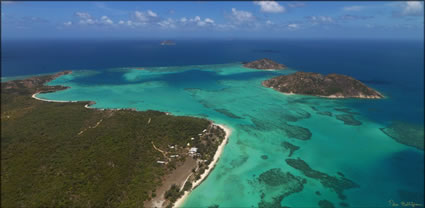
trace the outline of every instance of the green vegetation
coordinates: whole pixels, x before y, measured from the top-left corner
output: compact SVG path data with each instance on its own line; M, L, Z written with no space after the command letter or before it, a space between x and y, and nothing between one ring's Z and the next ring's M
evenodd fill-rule
M183 189L183 191L189 191L192 187L192 182L188 181L187 181L184 186Z
M180 192L180 187L175 184L173 184L168 191L166 191L164 195L165 199L167 199L171 201L173 204L183 193L184 192Z
M307 95L322 96L330 96L338 98L383 98L383 95L373 89L368 87L359 81L351 77L345 75L335 74L324 75L310 72L297 72L289 75L283 75L272 78L263 82L263 86L270 87L281 92Z
M210 122L204 119L172 116L156 111L139 112L127 110L99 110L83 108L89 102L67 103L55 103L39 101L30 97L33 93L41 91L52 91L66 88L61 86L54 87L42 85L51 80L53 76L44 76L25 80L2 83L1 96L1 207L142 207L144 201L156 195L154 190L161 184L161 177L170 172L168 165L156 164L157 160L163 159L163 155L152 147L152 140L159 149L165 149L171 144L183 147L189 142L191 137L196 137L202 130L207 128Z

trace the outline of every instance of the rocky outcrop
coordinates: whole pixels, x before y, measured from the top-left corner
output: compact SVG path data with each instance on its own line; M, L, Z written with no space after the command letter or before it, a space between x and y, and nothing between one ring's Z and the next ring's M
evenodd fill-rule
M244 63L243 66L248 68L261 69L284 69L288 68L284 65L282 64L280 64L272 60L265 58L257 60L250 62Z
M374 89L368 87L361 82L349 76L338 74L323 75L318 73L306 72L297 72L289 75L284 75L272 78L263 82L264 86L272 88L280 92L292 94L296 94L311 95L332 98L362 98L377 99L385 97Z

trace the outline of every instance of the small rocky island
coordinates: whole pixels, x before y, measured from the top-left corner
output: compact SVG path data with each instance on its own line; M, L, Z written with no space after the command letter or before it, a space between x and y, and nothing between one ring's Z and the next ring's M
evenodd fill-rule
M377 99L385 97L374 89L368 87L361 82L349 76L337 74L321 75L323 74L308 72L298 72L288 75L284 75L272 78L263 82L263 86L269 87L283 93L296 94L311 95L332 98L362 98Z
M282 64L280 64L272 60L265 58L257 60L251 62L243 63L243 66L248 68L261 69L265 70L268 69L284 69L288 68L284 65Z
M169 40L165 40L161 42L160 45L175 45L177 44L173 41Z

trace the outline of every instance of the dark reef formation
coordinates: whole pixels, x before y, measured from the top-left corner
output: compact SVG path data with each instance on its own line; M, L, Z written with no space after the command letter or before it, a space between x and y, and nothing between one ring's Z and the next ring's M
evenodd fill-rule
M326 200L320 200L318 204L320 208L333 208L335 207L330 201Z
M281 112L281 118L286 121L295 122L302 119L307 119L311 117L311 115L309 112L299 109L290 109L287 111Z
M317 114L322 115L328 116L332 117L332 112L326 111L320 111L316 112Z
M352 112L351 110L353 109L347 108L334 108L334 110L350 114L359 114L356 112Z
M299 146L294 145L288 142L282 142L281 144L285 149L289 150L288 158L289 157L291 157L294 152L299 149Z
M308 129L303 127L292 125L285 123L283 123L283 129L287 136L287 137L302 140L307 140L311 139L312 135L311 131Z
M344 122L344 124L348 125L357 126L361 125L362 123L354 118L354 116L350 114L344 114L340 115L336 115L335 118Z
M291 194L299 192L303 190L304 185L307 181L303 177L295 176L288 172L284 172L279 168L273 168L259 175L258 182L267 186L271 188L280 188L280 192L278 196L271 197L267 197L264 193L261 196L261 201L258 205L258 207L265 208L279 208L283 207L280 204L283 199Z
M398 142L409 146L414 147L420 150L424 150L424 127L422 126L411 125L406 123L400 122L393 122L392 124L385 128L380 128L381 131Z
M216 108L212 109L217 112L221 113L227 116L228 117L236 119L242 119L242 118L234 114L228 110L226 109L214 109Z
M310 72L297 72L289 75L284 75L272 78L263 82L264 86L272 88L280 92L289 93L318 96L333 98L383 98L383 95L373 89L368 87L359 81L349 76L337 74L324 75Z
M262 58L264 59L261 59L246 63L243 64L244 67L258 69L285 69L288 67L284 66L286 65L280 64L272 60L266 58Z
M320 172L321 171L314 170L304 161L302 159L298 158L299 159L287 159L285 160L288 165L302 172L307 177L319 180L322 185L331 189L335 191L341 200L345 200L346 196L342 193L346 189L356 188L360 186L358 185L352 181L344 177L339 176L341 177L329 176L328 174Z
M268 156L266 155L261 155L261 157L263 160L267 160L268 158Z
M342 207L349 207L349 204L344 202L340 202L339 205Z

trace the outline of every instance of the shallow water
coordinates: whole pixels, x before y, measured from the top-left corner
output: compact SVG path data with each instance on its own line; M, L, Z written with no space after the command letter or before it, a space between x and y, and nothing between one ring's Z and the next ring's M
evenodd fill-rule
M424 152L395 142L381 131L390 121L386 116L392 109L386 106L395 106L393 98L372 101L352 99L336 100L297 95L286 95L262 86L261 81L280 74L289 74L294 70L272 71L262 71L244 68L238 63L216 65L204 65L173 67L154 67L141 70L124 68L98 71L76 71L72 74L60 77L48 85L70 85L70 89L47 94L39 94L38 97L46 99L72 101L96 101L95 108L134 108L141 111L150 109L169 112L175 115L186 115L204 117L231 127L233 132L215 169L205 181L192 192L184 204L185 207L204 207L217 204L221 207L257 207L261 203L272 203L278 196L277 203L292 207L317 207L320 200L326 199L337 205L341 202L349 203L351 207L368 206L378 207L389 206L388 201L393 200L397 202L409 200L423 204L424 174ZM344 190L345 200L340 199L334 190L322 184L318 179L306 176L286 163L289 151L281 145L285 141L300 147L290 158L303 160L314 170L339 178L338 172L342 173L344 177L358 184L358 188ZM273 186L262 183L257 179L261 174L279 167L283 172L307 180L300 192L290 193L291 188L296 187L294 181L279 182L280 186ZM361 125L349 125L338 119L336 115L352 115ZM341 108L350 108L353 113L341 111ZM318 112L331 112L332 116L319 114ZM419 116L411 121L423 121L423 117ZM371 113L367 109L381 109ZM407 194L410 198L406 200L406 192L415 194Z

